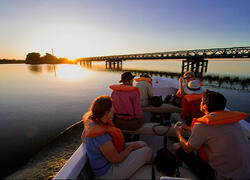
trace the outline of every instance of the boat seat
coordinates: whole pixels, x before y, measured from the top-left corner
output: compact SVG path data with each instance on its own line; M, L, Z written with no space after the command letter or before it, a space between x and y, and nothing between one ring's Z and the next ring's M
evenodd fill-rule
M181 108L178 107L170 104L163 104L162 106L158 107L151 107L153 106L144 107L142 108L143 112L143 118L145 123L142 126L142 127L134 131L126 130L122 130L123 133L128 134L148 135L169 136L172 137L176 137L176 135L174 131L173 126L169 128L169 126L165 126L163 125L154 127L155 131L155 133L152 128L156 125L157 125L161 124L157 122L150 122L150 118L151 114L149 113L155 113L160 114L177 112L181 112Z
M182 108L175 106L171 104L162 104L161 106L157 107L150 106L144 107L142 109L143 112L160 113L180 113L182 110Z
M190 180L190 179L194 180L198 179L194 174L187 169L182 167L179 168L181 177L177 178L178 177L169 177L164 174L164 173L157 171L156 167L155 169L155 177L156 179L169 180ZM129 179L130 180L137 180L139 179L148 180L146 179L151 180L152 176L152 164L146 164L136 171ZM81 171L78 177L77 178L78 180L83 179L94 179L91 169L88 163L87 163Z
M174 127L173 123L171 127L162 125L159 124L161 123L144 123L141 128L138 129L134 131L126 130L120 130L125 134L129 134L146 135L161 136L165 137L163 139L163 146L165 147L167 146L168 138L168 137L172 137L176 138L177 137L175 131L174 132ZM186 131L183 131L182 135L185 137L189 137L190 136L190 132ZM154 131L153 129L154 126Z
M155 179L161 179L165 178L166 180L168 179L166 178L175 180L173 179L179 180L181 179L186 180L190 179L194 180L198 179L191 171L184 167L179 167L180 174L180 178L172 177L167 177L164 173L157 171L156 167L155 170ZM146 164L136 171L136 173L132 175L129 179L132 180L136 180L140 179L151 180L152 176L152 164Z
M126 134L130 134L147 135L152 135L165 136L176 137L176 135L174 131L173 126L169 127L169 126L160 125L160 123L144 123L141 128L138 129L134 131L126 130L122 130L122 132ZM155 131L153 131L153 126L154 128Z

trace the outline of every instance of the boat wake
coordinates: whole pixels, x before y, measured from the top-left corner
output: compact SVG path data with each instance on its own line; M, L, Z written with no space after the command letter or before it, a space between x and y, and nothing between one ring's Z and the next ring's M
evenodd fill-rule
M31 157L27 163L22 167L18 170L9 176L4 179L28 179L26 178L33 179L52 179L56 174L63 166L66 162L71 156L81 143L81 139L80 139L83 128L82 122L81 121L68 128L63 132L56 138L51 142L42 148L35 156Z

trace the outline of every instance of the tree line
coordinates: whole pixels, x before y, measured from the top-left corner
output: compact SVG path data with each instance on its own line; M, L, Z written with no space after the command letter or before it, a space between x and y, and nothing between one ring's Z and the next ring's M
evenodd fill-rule
M28 53L26 56L25 63L28 64L63 64L61 63L66 64L73 64L77 62L73 61L72 61L67 58L58 58L55 56L49 53L47 53L43 56L39 55L41 54L37 52L31 52L33 53Z
M24 60L20 60L12 59L13 60L9 59L0 59L0 64L18 64L25 63L25 61Z

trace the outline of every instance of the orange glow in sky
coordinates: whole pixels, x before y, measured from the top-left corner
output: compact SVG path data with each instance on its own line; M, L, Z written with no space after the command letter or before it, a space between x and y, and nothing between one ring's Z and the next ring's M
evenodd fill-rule
M1 0L0 13L0 20L1 24L0 33L0 59L25 59L27 54L33 52L38 52L42 56L50 52L54 49L54 55L59 58L63 57L71 59L94 56L104 56L124 54L159 52L178 50L199 49L249 46L250 38L249 32L250 26L249 0L239 0L239 4L228 0L221 0L217 2L215 6L213 1L205 1L201 3L194 0L184 1L162 0L157 1L153 0L143 1L128 0L124 1L110 0L100 1L88 0L80 1L58 0L49 1L21 0Z

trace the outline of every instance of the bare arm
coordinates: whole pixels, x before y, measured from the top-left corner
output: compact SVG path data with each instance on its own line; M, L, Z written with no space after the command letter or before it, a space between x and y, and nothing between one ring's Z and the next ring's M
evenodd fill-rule
M181 95L183 95L184 94L182 82L183 82L183 78L181 76L179 79L179 90Z
M119 163L126 159L128 155L129 155L131 151L138 149L142 147L140 144L136 143L134 143L130 145L125 149L119 153L118 153L113 144L112 141L108 141L108 142L100 146L100 149L106 159L112 163Z
M182 128L176 125L175 124L174 129L178 137L182 148L183 148L186 153L190 153L196 149L194 148L183 138L181 134L182 130Z

